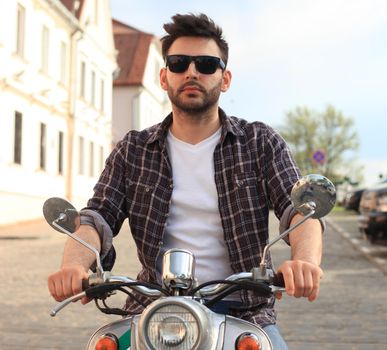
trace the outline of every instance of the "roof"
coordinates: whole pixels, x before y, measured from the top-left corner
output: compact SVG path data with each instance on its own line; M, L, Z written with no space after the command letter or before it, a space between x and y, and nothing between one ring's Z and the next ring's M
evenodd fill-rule
M144 74L150 46L156 37L151 34L143 32L135 28L113 19L113 31L116 50L118 51L117 62L120 68L119 74L114 81L114 86L141 85L143 82Z
M72 13L73 13L76 18L79 19L85 0L60 0L65 7ZM79 4L77 10L75 7L75 3L78 2Z

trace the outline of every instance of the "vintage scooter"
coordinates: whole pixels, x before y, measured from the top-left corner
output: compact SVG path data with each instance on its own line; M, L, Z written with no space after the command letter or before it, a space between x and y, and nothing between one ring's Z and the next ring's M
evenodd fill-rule
M122 276L116 276L102 268L99 254L97 250L73 234L80 225L80 216L71 204L61 198L49 198L43 206L43 213L48 223L55 229L66 234L94 252L96 256L97 272L90 275L84 291L61 302L51 312L51 316L55 316L61 309L73 302L85 297L94 299L98 308L105 313L118 314L125 317L101 327L92 335L86 348L88 350L150 350L201 350L205 349L244 350L272 350L273 347L269 338L262 328L249 322L226 315L214 313L208 307L236 290L244 289L253 291L264 297L268 297L275 293L284 291L283 282L271 269L267 268L267 257L270 247L309 218L320 218L328 214L335 204L336 194L333 184L325 177L313 174L301 178L295 185L291 192L292 203L295 209L304 216L303 220L293 226L273 240L265 247L260 266L251 271L234 274L224 280L210 281L198 286L194 277L195 258L189 251L178 249L171 249L164 254L163 260L162 285L154 285ZM132 295L133 291L155 300L139 315L128 315L123 309L107 307L106 298L119 291Z

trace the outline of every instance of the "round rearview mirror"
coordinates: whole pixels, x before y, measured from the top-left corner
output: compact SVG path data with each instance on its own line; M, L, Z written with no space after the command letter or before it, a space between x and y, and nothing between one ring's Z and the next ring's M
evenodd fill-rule
M314 207L315 213L310 217L315 218L320 218L327 215L331 211L335 204L336 200L336 191L332 182L324 176L315 174L311 174L300 178L294 186L291 193L291 198L293 206L300 214L305 215L309 214L311 212L310 203Z
M79 228L80 224L80 216L76 209L73 206L73 205L64 199L55 197L46 200L43 206L43 213L46 220L48 224L56 230L63 233L60 229L61 228L73 234ZM54 223L60 227L55 226Z

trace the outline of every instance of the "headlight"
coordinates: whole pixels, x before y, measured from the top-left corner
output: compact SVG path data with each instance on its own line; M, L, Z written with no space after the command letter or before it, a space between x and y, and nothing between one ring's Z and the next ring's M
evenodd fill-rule
M178 305L169 305L159 308L149 317L147 334L150 342L156 349L167 349L179 345L185 349L191 349L197 342L199 334L199 330L197 322L193 314L183 307Z
M158 350L183 349L188 350L196 348L200 339L200 327L194 311L187 305L183 303L179 304L175 303L164 303L149 309L149 311L142 315L140 323L140 329L146 343L151 349Z

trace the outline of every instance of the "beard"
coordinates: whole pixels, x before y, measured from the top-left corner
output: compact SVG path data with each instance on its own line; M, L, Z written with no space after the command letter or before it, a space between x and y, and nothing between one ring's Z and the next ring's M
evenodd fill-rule
M175 92L170 86L168 89L168 95L170 100L172 104L183 112L192 115L201 115L209 111L212 107L218 103L221 91L221 82L214 87L209 90L208 91L199 84L195 82L191 81L184 84ZM197 93L191 95L189 94L185 97L181 96L183 92L186 87L194 87L201 91L200 92L202 96L198 96Z

